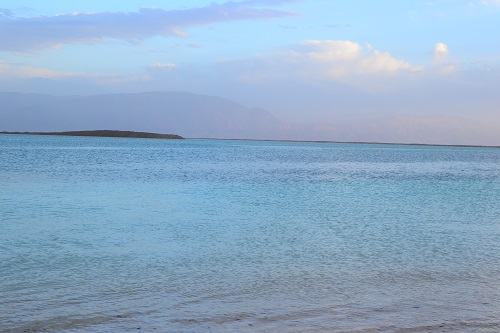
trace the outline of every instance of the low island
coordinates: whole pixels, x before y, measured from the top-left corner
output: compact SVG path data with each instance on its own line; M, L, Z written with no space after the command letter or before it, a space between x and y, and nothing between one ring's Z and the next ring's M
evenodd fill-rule
M48 135L71 136L80 136L103 137L110 137L133 138L144 138L167 139L185 139L179 135L173 134L163 134L144 132L127 131L113 130L90 130L88 131L75 131L53 132L0 132L0 134L18 134L41 135Z

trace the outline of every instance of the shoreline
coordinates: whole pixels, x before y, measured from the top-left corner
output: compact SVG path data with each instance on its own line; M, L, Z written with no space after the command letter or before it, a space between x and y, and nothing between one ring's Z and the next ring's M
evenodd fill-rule
M183 137L175 134L164 134L145 132L126 131L116 130L86 130L84 131L74 131L52 132L0 132L0 134L10 134L33 135L58 136L69 136L92 137L105 137L128 138L143 138L166 139L184 139Z
M257 139L235 138L185 138L179 135L173 134L163 134L147 132L124 131L118 130L90 130L88 131L74 131L52 132L20 132L0 131L0 134L36 135L57 136L107 137L128 138L145 138L168 139L197 140L214 140L267 142L314 143L350 144L380 145L407 146L424 146L470 148L500 148L500 146L494 145L479 145L457 144L420 143L408 143L386 142L352 141L308 140L274 139Z
M386 142L344 141L317 140L304 140L270 139L244 139L226 138L222 139L218 138L185 138L188 140L216 140L239 141L274 142L282 142L301 143L299 142L308 143L321 143L344 144L356 144L379 145L391 145L414 146L425 146L448 147L478 148L500 148L500 146L484 145L478 145L456 144L443 144L421 143L408 143Z

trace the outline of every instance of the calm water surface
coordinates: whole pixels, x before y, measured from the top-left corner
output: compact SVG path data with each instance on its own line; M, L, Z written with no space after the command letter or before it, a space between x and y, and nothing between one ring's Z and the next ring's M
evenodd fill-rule
M193 140L178 141L170 140L0 135L0 332L127 332L131 331L156 332L500 332L500 149L346 144Z

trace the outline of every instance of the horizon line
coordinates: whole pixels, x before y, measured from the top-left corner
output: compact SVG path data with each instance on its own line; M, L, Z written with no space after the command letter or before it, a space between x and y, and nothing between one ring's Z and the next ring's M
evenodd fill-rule
M409 143L387 142L365 141L345 141L323 140L305 140L283 139L260 139L238 138L213 138L201 137L197 138L181 137L185 140L212 140L243 141L250 141L273 142L320 143L345 144L357 144L380 145L389 145L412 146L425 146L448 147L477 148L500 148L498 145L480 145L458 144L421 143ZM79 130L77 131L67 131L55 132L51 131L43 132L32 132L10 131L0 131L0 134L15 135L24 135L67 136L79 136L77 135L64 135L65 132L80 132L103 131L108 131L123 132L126 130ZM147 134L160 134L158 133L130 131L125 132L131 132ZM101 136L92 136L95 137L103 137Z

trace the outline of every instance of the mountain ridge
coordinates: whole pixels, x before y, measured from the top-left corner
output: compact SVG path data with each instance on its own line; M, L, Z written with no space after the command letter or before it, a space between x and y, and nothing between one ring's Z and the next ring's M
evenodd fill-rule
M268 111L258 108L250 108L226 98L177 91L153 92L105 94L82 96L78 95L58 96L52 95L0 92L0 131L39 132L53 132L102 129L162 133L177 133L185 137L263 139L287 139L298 126L279 119Z

